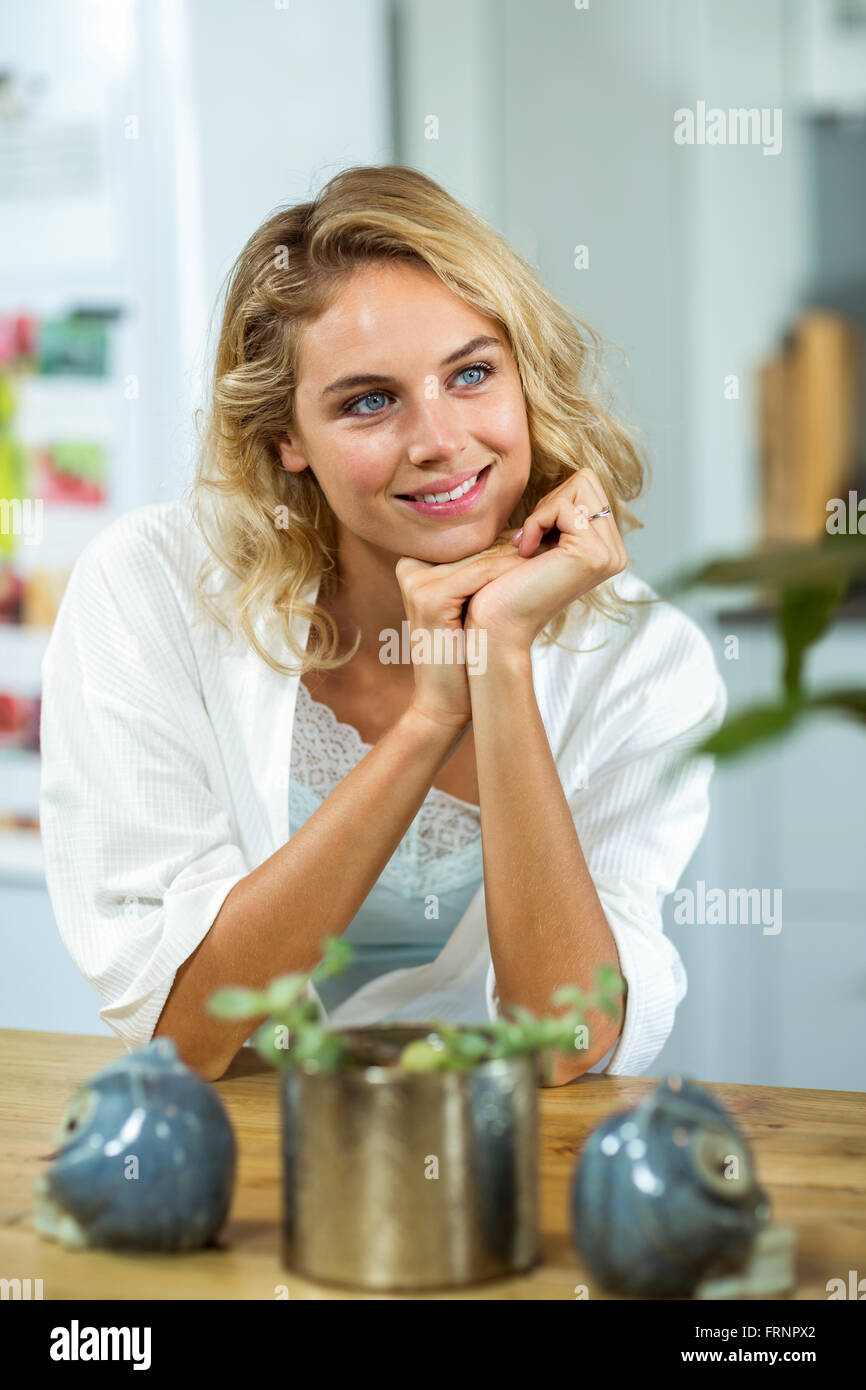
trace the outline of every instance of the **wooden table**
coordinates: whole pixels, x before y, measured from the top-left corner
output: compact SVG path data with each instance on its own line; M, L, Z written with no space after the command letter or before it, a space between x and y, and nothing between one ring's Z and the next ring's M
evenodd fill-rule
M124 1051L121 1042L111 1038L24 1031L0 1031L0 1278L42 1278L44 1299L325 1299L388 1298L340 1291L307 1282L281 1266L279 1254L280 1170L276 1076L246 1047L217 1088L235 1126L239 1151L234 1201L220 1248L179 1255L122 1255L97 1251L73 1251L39 1238L33 1230L31 1184L40 1167L39 1156L49 1152L67 1101L79 1083ZM855 1270L866 1277L866 1098L860 1093L721 1084L707 1086L730 1109L752 1144L760 1179L771 1195L775 1222L793 1225L797 1232L797 1299L827 1299L826 1282ZM635 1104L654 1084L652 1078L588 1075L569 1085L540 1091L542 1264L527 1275L464 1292L426 1297L532 1300L574 1300L576 1286L586 1285L590 1299L610 1298L580 1265L569 1236L567 1203L571 1174L585 1136L604 1116Z

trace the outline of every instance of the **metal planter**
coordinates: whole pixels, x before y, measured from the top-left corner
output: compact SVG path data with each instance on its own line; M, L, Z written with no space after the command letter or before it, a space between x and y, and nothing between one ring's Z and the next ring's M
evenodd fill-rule
M281 1076L284 1179L283 1254L287 1267L312 1280L378 1291L408 1291L461 1286L526 1271L539 1257L538 1185L537 1064L534 1054L482 1063L470 1070L425 1074L403 1072L392 1066L368 1065L327 1074L290 1070ZM393 1048L430 1033L424 1025L341 1030L347 1038Z

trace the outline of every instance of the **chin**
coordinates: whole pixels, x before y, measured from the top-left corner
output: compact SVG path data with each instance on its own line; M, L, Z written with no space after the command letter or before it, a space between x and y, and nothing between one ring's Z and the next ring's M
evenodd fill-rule
M499 532L490 528L478 528L472 536L465 532L442 537L438 542L419 548L419 552L423 549L424 553L418 553L418 558L434 564L451 563L466 559L487 549L494 544Z

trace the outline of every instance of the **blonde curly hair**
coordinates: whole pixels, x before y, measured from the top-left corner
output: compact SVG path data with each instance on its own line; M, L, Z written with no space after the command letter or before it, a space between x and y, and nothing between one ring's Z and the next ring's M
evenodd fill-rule
M228 631L241 632L272 669L289 673L260 640L256 630L260 616L277 614L290 653L300 671L335 669L354 655L339 656L338 626L325 610L301 597L315 579L324 599L337 593L338 577L334 515L310 469L291 474L282 468L276 441L293 430L301 330L327 310L356 266L404 260L427 265L456 294L497 322L507 337L522 382L531 446L531 469L526 488L507 525L519 528L541 499L578 469L591 466L600 479L621 531L641 526L626 505L643 491L645 467L630 436L598 396L602 338L549 294L534 271L498 233L423 173L403 165L353 166L332 177L314 200L280 209L259 227L241 252L227 278L221 328L215 356L210 414L200 421L201 453L189 495L195 519L211 553L199 572L196 592L204 608ZM581 604L615 618L623 616L626 603L607 582L580 599ZM302 651L292 634L292 621L308 616L314 651ZM207 580L220 564L237 582L221 594L207 589ZM543 636L556 642L567 616L564 609L549 622Z

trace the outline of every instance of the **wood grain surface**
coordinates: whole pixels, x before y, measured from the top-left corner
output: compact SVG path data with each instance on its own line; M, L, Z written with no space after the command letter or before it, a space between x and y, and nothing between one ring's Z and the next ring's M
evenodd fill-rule
M239 1151L234 1201L218 1248L177 1255L126 1255L97 1251L71 1251L39 1237L33 1229L31 1184L50 1148L68 1099L81 1082L124 1051L119 1039L0 1029L0 1277L41 1279L45 1300L66 1299L350 1299L406 1297L363 1293L311 1284L282 1266L279 1248L280 1178L277 1077L246 1047L216 1088L235 1126ZM826 1299L829 1278L866 1277L866 1098L862 1093L707 1083L707 1088L729 1108L751 1142L760 1180L771 1196L774 1222L794 1226L797 1238L795 1299ZM568 1197L572 1172L586 1134L606 1116L635 1104L654 1084L653 1078L587 1075L567 1086L540 1091L542 1261L528 1275L463 1291L421 1295L426 1298L572 1300L582 1284L590 1299L610 1299L580 1264L569 1234Z

